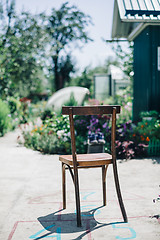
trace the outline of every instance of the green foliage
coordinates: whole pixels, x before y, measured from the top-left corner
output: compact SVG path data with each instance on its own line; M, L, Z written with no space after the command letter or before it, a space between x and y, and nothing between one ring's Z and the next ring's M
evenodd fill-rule
M52 81L52 90L57 90L65 86L65 83L69 83L71 78L70 74L75 72L74 64L70 52L70 48L74 41L78 44L76 47L84 44L91 40L88 36L87 28L91 22L91 18L80 11L74 6L69 6L68 2L62 4L62 6L57 10L53 7L51 14L48 16L43 13L37 14L34 15L28 12L22 12L18 15L15 10L15 0L4 1L3 4L0 0L0 96L4 99L9 95L14 97L17 92L22 97L27 97L42 92L47 89L46 84L46 80Z
M55 116L55 114L52 109L53 108L45 108L43 112L42 113L41 117L42 121L44 121L49 118L50 119Z
M23 134L25 141L25 147L29 147L42 152L47 153L53 154L66 152L67 153L71 153L70 135L69 131L70 127L69 126L69 122L68 118L64 117L59 117L55 115L51 119L47 118L45 119L43 123L39 121L37 125L32 125L30 130L30 127L28 132L24 126L23 133Z
M121 106L121 113L117 118L117 123L118 125L132 120L132 99L133 99L132 95L132 91L131 86L130 86L126 88L126 89L119 92L113 97L110 98L105 100L104 103L104 104L108 104L119 105Z
M64 152L69 152L70 154L69 147L70 149L70 144L66 142L66 143L59 141L59 140L56 134L52 134L50 135L46 133L42 133L42 135L39 134L39 133L35 133L32 135L28 134L24 134L25 144L25 146L44 153L51 154L61 154Z
M59 82L59 88L63 88L67 83L69 84L71 79L70 74L75 72L75 68L72 62L71 56L69 55L65 56L67 57L62 56L60 59L58 66L58 70Z
M43 122L40 118L37 122L36 122L27 130L24 129L23 133L25 140L25 145L39 151L47 153L71 153L71 147L70 130L69 121L68 117L64 116L59 116L52 112L45 111ZM136 125L131 120L122 122L118 120L116 135L116 145L117 157L123 159L128 159L147 156L147 150L149 142L153 139L160 139L160 120L154 118L151 120L143 120ZM76 145L77 153L87 153L87 144L88 134L92 133L103 132L106 141L105 148L107 152L111 152L110 140L111 142L111 126L110 117L105 116L74 116L74 122L76 137ZM28 124L25 124L26 128L28 128Z
M0 136L3 136L10 128L10 120L9 115L10 113L9 108L7 104L8 103L6 103L0 99Z
M43 88L42 81L44 78L43 68L44 64L42 61L44 57L42 57L45 44L44 29L42 22L44 21L42 15L33 15L27 12L23 12L18 16L15 11L14 1L6 1L6 6L4 4L0 21L1 26L0 33L1 40L0 41L0 55L1 53L0 62L0 77L1 81L0 94L4 99L8 95L14 95L19 92L20 96L26 96L31 93L36 92L40 92Z
M8 97L7 100L10 110L10 113L13 114L19 112L21 106L21 102L16 98L12 97Z
M112 48L116 55L119 60L119 64L125 74L130 77L131 83L133 80L133 49L133 42L126 42L125 44L123 43L117 42L116 41L112 43Z
M40 116L41 116L44 111L46 104L46 102L44 101L36 102L38 103L34 104L29 101L22 101L21 104L22 116L20 120L20 123L26 123L32 121L33 121L39 117Z
M88 67L86 67L80 76L78 76L74 78L72 78L72 82L71 80L70 85L76 86L80 86L83 87L88 88L92 96L93 94L93 73L90 73L90 69L89 71Z
M18 98L16 98L8 96L7 98L7 102L9 107L11 118L11 123L12 129L13 129L17 128L21 121L23 115L22 106L22 105Z
M134 137L137 141L138 138L140 142L141 141L145 143L148 143L151 139L156 138L156 139L160 139L160 120L155 119L157 118L153 118L150 120L146 120L142 119L142 121L138 122L138 123L134 131Z
M62 116L58 116L54 114L51 119L46 117L43 121L38 120L38 123L34 122L30 127L26 123L23 127L23 134L25 141L25 146L46 153L54 154L61 153L71 153L71 144L70 133L69 118L67 117ZM87 141L86 143L87 135L87 131L88 119L83 121L83 124L81 119L81 121L82 125L79 125L79 121L77 116L75 122L75 126L77 142L76 141L77 152L80 153L85 153L87 150Z
M25 141L25 146L47 153L71 153L71 144L70 133L69 118L65 116L58 116L55 114L50 118L44 118L46 119L37 123L35 122L28 130L28 126L26 123L23 132L23 133ZM76 147L77 153L86 153L87 151L87 143L88 131L91 131L93 124L97 124L97 120L95 123L95 119L90 117L91 116L75 116L75 121L76 143ZM106 119L106 117L102 117L104 118L99 118L98 123L99 124L94 126L99 128L100 126L103 131L106 127L107 126L103 124Z
M160 139L160 121L154 118L150 120L144 120L144 119L140 122L137 123L137 125L132 123L131 121L124 123L118 126L117 133L117 142L116 140L117 148L117 154L120 158L124 158L128 159L135 157L145 157L147 156L147 152L148 146L151 141L155 139Z
M90 123L90 116L75 116L75 123L76 139L76 149L78 153L86 153L87 151L87 143L88 131L89 131L88 127Z
M73 91L70 96L70 99L69 100L65 102L64 106L78 106L78 104L74 96L74 95Z
M79 86L88 88L90 92L91 97L95 96L94 95L94 81L93 81L95 73L96 74L109 74L110 72L110 65L119 66L120 66L120 64L118 58L109 57L105 60L104 64L96 66L97 67L92 68L89 66L85 67L84 71L78 76L74 77L72 77L72 79L70 83L70 85L75 86Z
M52 67L54 74L54 82L53 87L55 87L55 90L58 90L64 86L65 80L63 75L62 77L62 67L63 67L64 70L64 65L62 66L60 65L60 56L64 56L71 46L71 43L76 42L78 47L79 43L82 43L80 44L86 43L91 40L88 36L87 30L86 30L88 25L91 24L91 18L87 15L86 15L82 12L75 6L69 6L68 2L66 2L61 5L60 9L56 10L55 8L52 9L52 13L51 14L48 18L47 31L49 36L51 47L50 52L52 53L52 57L53 67ZM73 72L72 64L70 60L70 68L69 68L65 66L65 70L69 78L69 72Z
M152 117L157 119L159 117L159 113L157 111L153 110L149 111L143 111L140 113L140 117L142 118L146 117L149 118L147 117L151 118L152 118Z

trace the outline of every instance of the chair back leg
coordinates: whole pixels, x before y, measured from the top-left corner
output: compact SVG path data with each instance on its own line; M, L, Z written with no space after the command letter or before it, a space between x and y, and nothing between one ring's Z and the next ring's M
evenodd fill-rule
M63 203L63 209L66 209L66 175L65 170L66 172L65 167L65 165L66 164L62 163L62 189Z
M123 201L120 188L119 180L118 176L117 165L115 161L113 161L113 167L114 177L116 189L117 194L119 203L121 210L124 221L124 222L128 222L127 216L123 202Z
M116 135L116 108L113 108L112 121L112 128L111 137L111 141L112 159L113 167L114 177L116 189L117 194L119 203L120 205L121 211L123 216L124 222L128 222L127 216L126 213L123 202L121 193L120 188L119 180L118 175L117 165L116 158L115 139Z

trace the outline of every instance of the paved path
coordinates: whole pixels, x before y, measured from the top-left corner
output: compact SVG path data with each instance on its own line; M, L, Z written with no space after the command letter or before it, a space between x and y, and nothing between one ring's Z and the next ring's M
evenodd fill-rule
M82 228L76 228L74 193L73 185L68 172L67 177L67 209L62 211L61 190L61 166L56 155L43 155L38 152L18 146L16 142L18 132L7 133L3 138L0 138L0 214L0 240L14 240L43 239L47 238L61 240L78 240L82 239L87 240L111 240L119 239L156 240L160 240L160 224L156 218L150 218L149 216L160 214L160 203L153 204L152 199L157 197L160 193L160 164L157 163L160 159L131 160L123 163L118 162L118 166L123 197L129 220L129 223L122 223L122 219L120 209L118 204L113 181L112 167L110 166L107 177L108 181L107 192L108 205L102 208L101 173L100 169L86 169L80 170L81 208L82 208L83 224ZM95 209L93 216L91 209Z

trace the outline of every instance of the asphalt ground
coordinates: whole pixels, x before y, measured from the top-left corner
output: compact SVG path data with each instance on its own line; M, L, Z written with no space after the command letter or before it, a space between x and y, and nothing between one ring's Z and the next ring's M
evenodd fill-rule
M129 221L128 223L124 223L122 217L115 190L113 176L112 165L109 167L107 175L107 206L102 206L102 192L101 169L83 169L79 170L82 218L82 227L78 228L76 222L75 206L74 187L68 171L67 174L67 208L62 211L61 172L61 164L58 160L59 155L44 155L40 153L24 147L17 144L17 137L20 133L17 131L9 133L0 139L0 230L0 240L20 240L35 239L78 240L82 239L87 240L111 240L119 239L156 240L160 240L160 220L153 216L160 214L160 203L153 203L153 199L158 197L160 193L160 158L140 159L135 159L127 161L122 161L118 160L118 167L121 189L125 206Z

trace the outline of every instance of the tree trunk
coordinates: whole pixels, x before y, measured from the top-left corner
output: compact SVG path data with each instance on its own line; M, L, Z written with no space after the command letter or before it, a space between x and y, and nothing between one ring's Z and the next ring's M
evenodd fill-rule
M62 74L59 74L59 89L63 88L64 86L64 80Z
M52 86L52 90L54 90L54 87L56 91L60 89L59 82L58 66L58 57L57 56L53 56L52 58L54 66L54 81Z
M58 58L59 52L57 52L55 56L52 56L52 60L54 65L53 69L54 75L54 81L52 87L52 91L56 90L56 91L64 87L65 82L66 78L66 76L61 72L62 68L60 70L59 67ZM72 70L73 69L69 70L70 71L66 73L67 74L69 75L69 72L71 72Z

